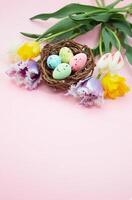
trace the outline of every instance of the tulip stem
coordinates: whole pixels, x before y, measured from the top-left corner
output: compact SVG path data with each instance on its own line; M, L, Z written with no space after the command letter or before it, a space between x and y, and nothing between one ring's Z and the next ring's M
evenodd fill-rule
M99 80L102 74L100 73L99 73L96 78L97 79Z
M96 0L96 3L98 7L101 7L101 5L99 1L100 0Z
M96 4L100 7L104 7L105 5L105 1L103 0L96 0Z
M103 7L105 7L105 0L100 0L102 4Z
M116 40L118 44L118 50L121 51L121 45L120 41L117 36L116 33L109 28L107 26L107 30L112 33Z
M100 35L99 46L99 50L101 57L103 55L102 44L102 35Z
M41 38L37 38L36 42L37 41L41 41L41 42L45 41L49 41L55 38L56 37L57 37L63 34L73 30L77 28L80 28L81 25L80 24L78 25L77 26L67 30L58 32L58 33L53 34L47 37L46 36L44 37L41 36Z

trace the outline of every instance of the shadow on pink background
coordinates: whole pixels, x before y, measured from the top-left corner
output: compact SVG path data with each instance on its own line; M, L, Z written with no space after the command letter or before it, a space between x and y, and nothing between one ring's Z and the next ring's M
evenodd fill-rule
M77 102L72 99L56 94L44 86L34 91L30 92L19 88L12 84L2 71L7 67L6 54L10 46L15 42L25 40L19 34L20 31L31 32L40 32L44 31L53 24L56 20L50 20L46 22L37 22L33 23L28 20L29 17L42 12L48 12L53 11L71 2L79 2L93 4L92 0L75 1L65 0L22 0L0 0L0 71L1 69L0 78L0 200L132 200L132 94L131 92L123 98L113 101L107 100L100 110L96 108L88 109L79 106ZM95 30L93 35L93 32L79 38L78 41L82 43L86 43L90 46L94 46L98 36ZM132 86L132 71L126 64L126 68L121 72L127 77L129 85ZM124 4L129 3L129 0L125 0Z

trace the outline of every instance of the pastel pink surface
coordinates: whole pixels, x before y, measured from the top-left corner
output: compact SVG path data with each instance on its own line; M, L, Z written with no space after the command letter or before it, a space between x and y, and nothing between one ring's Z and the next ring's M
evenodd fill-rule
M0 199L3 200L96 200L132 200L132 116L132 93L127 94L124 98L120 98L115 101L109 100L105 102L101 109L94 108L88 109L82 107L74 100L55 93L44 86L34 91L30 92L16 87L1 71L0 76ZM51 12L63 6L68 3L80 1L62 0L50 0L46 1L42 0L0 0L0 15L1 25L0 36L1 40L0 45L0 70L6 69L7 63L5 60L6 54L13 41L23 41L24 39L19 35L19 31L32 32L42 32L52 25L57 20L50 20L46 22L36 22L32 23L27 19L36 14L43 12ZM77 39L77 41L93 46L98 36L96 30L85 35ZM132 85L132 72L129 66L126 65L125 69L121 72L127 79L130 86ZM93 4L93 1L80 0L81 3ZM125 0L124 4L129 3L129 0Z

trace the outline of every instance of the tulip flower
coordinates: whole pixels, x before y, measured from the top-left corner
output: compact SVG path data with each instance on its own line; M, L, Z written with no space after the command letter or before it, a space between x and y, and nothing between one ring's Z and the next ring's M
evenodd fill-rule
M100 81L92 77L91 78L87 78L84 80L79 81L76 85L72 85L68 92L68 95L72 96L80 100L80 104L81 104L87 107L96 106L100 106L102 104L103 100L103 89L101 85Z
M17 53L22 61L26 61L26 60L35 58L36 57L40 54L40 44L38 42L32 41L34 42L27 42L22 45L22 47L21 45L17 51Z
M120 69L124 67L124 61L122 56L120 52L121 51L117 51L117 52L112 54L110 58L109 63L110 72L114 73L115 72L119 71Z
M103 55L99 60L97 64L97 68L98 68L100 74L105 73L107 73L109 70L109 65L111 60L112 54L111 53L107 53Z
M104 96L105 98L114 99L118 97L123 96L129 91L129 87L127 86L125 78L120 76L116 74L113 74L107 73L102 79L101 81L103 89L104 89Z
M37 62L33 60L27 60L29 61L23 62L21 61L16 64L13 65L7 70L6 74L11 78L14 80L15 80L16 83L21 86L25 86L25 88L31 90L37 88L37 87L41 80L40 73Z
M103 55L100 59L97 64L97 68L98 68L100 74L103 74L101 73L105 74L109 72L111 73L115 73L121 69L121 67L122 69L124 65L124 61L120 52L118 51L114 53L107 53Z

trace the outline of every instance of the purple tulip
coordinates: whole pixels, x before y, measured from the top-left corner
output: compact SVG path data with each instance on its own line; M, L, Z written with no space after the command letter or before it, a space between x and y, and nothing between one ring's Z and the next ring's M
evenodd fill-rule
M87 78L84 80L79 81L77 84L78 85L72 85L69 91L68 90L68 95L74 96L76 98L80 99L80 104L81 104L87 107L94 106L100 106L102 104L103 100L103 89L101 85L100 81L92 77L91 78Z
M37 88L37 87L41 80L40 79L40 71L39 71L37 62L33 60L27 60L29 61L22 62L22 61L17 63L17 64L12 65L10 69L6 72L8 76L12 78L14 80L15 80L18 85L22 85L26 88L31 90Z

